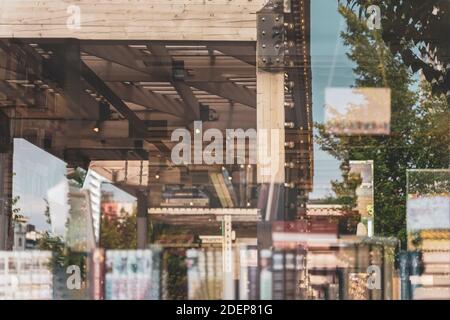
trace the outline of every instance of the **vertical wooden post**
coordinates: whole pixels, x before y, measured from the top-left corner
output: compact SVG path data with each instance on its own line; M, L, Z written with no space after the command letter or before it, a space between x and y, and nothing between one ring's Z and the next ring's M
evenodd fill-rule
M148 193L145 191L136 191L137 201L137 249L146 249L148 244Z
M12 179L13 175L12 170L12 151L8 151L10 152L0 153L0 250L10 250L12 247L12 188Z
M265 209L266 220L276 220L284 215L285 154L285 116L284 103L285 99L284 56L284 18L282 2L277 1L269 3L257 13L257 69L256 73L257 83L257 116L258 150L257 183L260 184L264 199L262 209Z
M11 137L11 129L10 120L4 113L0 111L0 250L7 250L11 249L13 245L12 218L12 188L13 166L12 162L13 158L13 141Z
M285 180L285 172L284 168L285 162L285 148L284 150L285 136L284 125L285 121L284 98L284 74L282 71L276 72L270 72L259 69L257 71L257 126L258 134L265 130L267 131L267 141L263 141L268 144L267 150L270 161L267 167L258 162L258 183L267 183L284 184ZM274 145L275 131L278 134L277 145ZM264 174L265 168L270 168L271 174ZM258 148L262 147L260 144Z

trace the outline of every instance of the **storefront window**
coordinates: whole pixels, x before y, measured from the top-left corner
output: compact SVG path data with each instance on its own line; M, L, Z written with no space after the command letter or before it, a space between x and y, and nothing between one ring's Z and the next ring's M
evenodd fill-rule
M265 0L201 1L179 0L165 5L156 0L91 1L9 1L0 3L0 243L0 299L87 300L377 300L450 299L450 173L449 168L450 120L449 1L423 0L419 8L410 1L314 0Z

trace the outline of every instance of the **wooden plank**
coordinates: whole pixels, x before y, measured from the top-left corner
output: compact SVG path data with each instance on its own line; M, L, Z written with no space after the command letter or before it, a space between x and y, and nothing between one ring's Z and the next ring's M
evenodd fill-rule
M275 73L259 70L257 72L257 123L258 135L260 135L262 130L267 130L267 152L262 152L269 157L269 164L265 166L261 165L261 159L258 159L258 166L257 171L258 183L285 183L285 171L284 167L285 161L285 151L284 147L285 137L284 125L285 121L284 98L284 72L279 72ZM262 173L263 168L271 170L272 174ZM278 130L278 141L274 140L275 135L273 130ZM262 147L260 142L258 142L258 148ZM271 146L277 142L277 146Z
M256 37L256 12L263 7L265 0L150 0L80 0L76 1L66 0L5 0L0 2L0 37L11 38L64 38L68 37L81 39L166 40L219 40L254 41ZM68 7L77 5L80 10L80 27L75 29L71 23L73 14Z

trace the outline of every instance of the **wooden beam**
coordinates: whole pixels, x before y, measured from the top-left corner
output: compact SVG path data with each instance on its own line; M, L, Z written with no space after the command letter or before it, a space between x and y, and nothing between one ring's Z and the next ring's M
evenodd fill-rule
M241 85L238 85L230 81L229 82L225 78L223 82L197 82L187 81L191 86L196 88L210 93L247 106L255 108L256 106L256 93L252 90L248 89Z
M11 232L12 224L11 204L12 200L12 196L13 164L12 166L13 158L13 151L4 153L0 153L0 250L12 250L12 241L11 236L14 232Z
M137 200L137 213L136 222L137 232L136 230L137 236L137 249L147 249L148 245L148 216L149 192L146 190L140 190L135 193Z
M137 104L142 106L148 108L162 112L168 113L174 115L178 117L184 117L183 105L177 101L173 99L163 95L155 93L149 90L146 90L141 87L133 85L132 84L128 85L112 82L114 83L108 83L108 86L123 100Z
M76 75L70 75L71 72L67 72L71 77L73 79L64 79L64 81L74 82L76 83L65 83L69 87L64 89L63 89L51 79L42 78L44 74L51 74L48 64L43 63L43 58L30 46L26 43L20 40L14 40L14 43L4 44L6 43L0 40L0 44L3 50L9 54L17 56L17 59L24 59L32 71L33 76L44 81L47 84L56 92L61 95L64 99L63 105L71 117L86 118L92 118L98 114L98 105L94 99L87 95L85 91L81 89L81 79L77 78ZM61 40L57 44L62 45Z
M25 79L26 75L26 71L23 64L20 64L18 60L15 56L10 54L10 51L6 43L0 40L0 79L6 80L11 79Z
M34 106L35 104L34 95L33 95L22 87L18 85L14 86L13 86L9 83L5 81L0 80L0 89L1 93L5 95L8 99L14 101L15 103L20 105L20 104L28 106Z
M125 117L136 130L143 133L147 133L147 128L142 120L136 116L136 114L115 94L113 90L106 85L84 62L81 62L81 73L83 78L99 93L121 114Z
M186 69L193 72L186 77L186 82L223 82L224 79L235 78L256 78L256 72L255 68L248 65L242 68L241 65L222 65L219 60L215 60L217 61L215 65L202 64L194 65L185 64Z
M170 79L165 76L156 73L139 71L117 63L100 59L93 58L95 59L84 58L83 60L90 68L96 72L96 74L106 82L170 82Z
M171 82L177 92L189 110L185 113L187 119L194 120L200 120L200 105L192 90L188 84L183 80L178 80L172 78ZM164 45L154 44L147 45L148 46L156 63L164 68L165 75L170 77L172 74L172 65L173 61L168 50L166 49Z
M82 163L88 162L95 160L103 160L107 161L122 160L144 160L148 157L148 153L145 150L132 148L133 149L110 149L100 148L98 149L65 149L63 155L64 153L64 160L69 163L73 165L81 162Z
M135 149L134 141L126 138L122 138L120 139L106 139L101 141L97 140L83 139L75 140L75 139L67 141L65 148L70 149L89 149L120 150L124 149L128 150Z
M130 71L138 72L134 76L143 78L142 82L153 80L164 81L170 82L171 78L167 70L160 66L158 70L147 68L143 61L139 59L139 55L127 46L117 45L109 46L87 45L82 47L83 51L112 63L116 64L122 69L126 68ZM117 83L112 83L108 85L123 99L146 107L184 117L183 110L183 106L173 99L132 85L125 86ZM151 57L153 64L161 64L157 58ZM132 80L126 78L126 74L123 74L123 82L131 82Z
M96 45L89 44L83 45L81 47L82 52L86 53L123 66L142 72L147 72L146 65L137 52L125 45ZM145 59L151 59L150 56Z
M242 70L239 68L241 64L237 63L234 72L228 67L229 63L225 64L219 60L217 66L207 66L204 61L201 63L196 62L192 65L188 65L193 75L188 75L185 81L172 81L171 71L172 61L169 52L161 43L157 45L151 45L153 56L141 57L126 46L108 45L104 46L94 45L84 45L82 49L85 52L108 61L115 64L115 67L109 64L105 65L112 71L117 66L123 74L123 78L117 73L120 71L115 71L112 75L110 70L101 72L107 79L127 81L158 81L158 82L171 81L180 95L191 108L196 104L195 97L190 93L190 89L186 84L236 102L252 107L256 107L255 93L242 85L236 84L221 75L220 72L225 73L236 72L238 77ZM99 62L92 62L90 65L98 66ZM223 69L216 69L222 65ZM254 69L250 76L254 76ZM128 75L131 79L126 79ZM207 73L203 72L208 69ZM133 69L135 73L131 73Z
M174 80L172 83L175 89L182 99L186 106L185 113L186 118L192 120L200 120L200 104L197 99L189 85L188 85L183 81Z
M0 37L9 38L67 38L90 39L118 39L131 40L135 39L162 40L223 40L247 41L256 39L256 12L262 8L266 0L168 0L164 1L158 0L116 0L102 1L80 0L76 1L60 0L43 0L37 1L23 0L1 1L2 23L0 27ZM79 8L80 16L80 25L77 29L70 23L75 11L68 10L71 5L75 5Z
M192 75L188 76L185 82L191 86L196 88L227 99L239 103L252 107L256 107L256 93L242 85L239 85L221 75L219 70L214 69L207 72L198 72L194 70ZM128 63L123 59L118 59L113 62L98 60L89 60L85 59L86 64L97 73L96 74L106 82L170 82L171 78L167 73L155 72L155 68L149 67L144 70L140 68L135 69L124 66ZM97 52L98 57L108 59L107 49L104 54ZM252 76L246 72L241 77ZM223 72L229 71L224 68ZM116 64L119 60L121 64Z
M284 98L284 72L276 72L274 73L261 70L257 70L257 127L258 131L262 129L268 132L266 141L263 142L267 144L268 165L258 165L258 183L270 183L283 184L285 181L285 132L284 127L285 121ZM274 135L272 130L277 130L279 133L279 140L273 140ZM263 174L263 169L269 171ZM263 147L259 143L258 148Z
M244 62L248 63L249 65L256 66L256 48L255 44L250 45L245 43L241 44L214 43L216 44L208 44L208 48L219 51L226 55L231 56Z

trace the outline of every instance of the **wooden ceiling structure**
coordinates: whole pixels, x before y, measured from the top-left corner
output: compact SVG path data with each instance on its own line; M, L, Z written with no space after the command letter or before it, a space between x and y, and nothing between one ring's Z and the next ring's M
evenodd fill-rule
M281 158L270 162L269 166L278 166L274 176L264 177L259 168L255 184L275 184L285 191L280 197L282 205L294 217L300 206L304 207L308 192L312 189L313 167L312 128L312 100L309 39L309 0L167 0L163 2L156 0L79 0L74 4L66 0L14 0L0 3L0 104L1 124L10 134L2 140L4 146L10 144L12 138L22 137L63 159L73 166L88 167L92 161L114 160L119 161L148 161L147 186L164 183L182 183L197 170L204 171L206 166L193 166L177 169L184 172L171 181L157 181L151 178L170 166L170 152L174 144L169 137L172 130L179 128L193 129L193 122L203 120L203 129L277 129L282 133L276 156ZM205 169L221 171L221 166L213 165ZM7 187L3 197L10 197ZM6 146L3 151L12 151Z
M64 122L63 137L68 138L62 148L66 150L76 150L83 153L83 140L88 140L85 147L89 160L115 160L101 153L102 149L121 149L120 145L99 145L99 154L89 153L90 146L95 145L95 141L107 141L122 138L129 140L137 140L152 141L144 148L150 151L168 152L167 144L171 145L170 136L162 137L163 131L191 127L194 121L201 121L201 108L208 108L214 112L215 121L205 121L204 128L216 128L221 130L237 128L256 128L256 87L255 56L238 56L243 52L255 52L255 43L238 43L234 49L232 42L228 46L227 54L219 51L220 45L210 42L199 45L194 42L172 43L146 42L117 42L40 39L1 40L0 47L3 51L5 64L17 66L13 73L5 69L5 78L3 82L3 98L0 102L7 114L23 124L28 121L50 121L54 124ZM172 65L181 62L179 79L174 79ZM60 67L70 71L71 76L60 77ZM65 61L72 44L74 61ZM54 97L61 97L64 101L53 108ZM99 120L102 126L97 133L92 130ZM106 115L102 115L102 106L106 106ZM230 55L232 48L236 56ZM57 57L59 51L63 53Z

